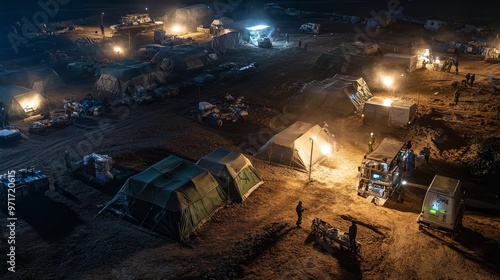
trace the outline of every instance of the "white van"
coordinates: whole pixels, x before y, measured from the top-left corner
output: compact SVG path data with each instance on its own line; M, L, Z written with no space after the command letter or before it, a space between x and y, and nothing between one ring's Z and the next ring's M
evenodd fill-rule
M439 175L436 174L428 189L424 199L421 212L416 222L419 224L419 230L421 230L425 227L451 234L453 239L457 234L461 226L462 219L465 209L464 193L460 180L454 179Z

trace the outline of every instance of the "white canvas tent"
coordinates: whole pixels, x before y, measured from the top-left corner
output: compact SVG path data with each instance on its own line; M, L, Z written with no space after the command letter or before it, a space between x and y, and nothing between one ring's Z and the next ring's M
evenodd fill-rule
M220 182L221 186L225 189L228 196L234 201L241 202L245 199L259 186L264 182L248 158L238 152L234 152L220 147L209 154L200 159L196 164L206 169Z
M45 100L43 96L39 93L33 90L23 87L15 85L10 85L6 86L0 86L0 100L6 107L10 116L22 117L26 117L31 113L36 112L43 104Z
M156 65L154 63L131 60L120 60L102 68L100 72L100 76L96 84L97 89L115 93L124 93L131 84L143 86L146 89L152 89L161 84L166 82L166 75L164 71Z
M362 109L364 102L373 96L366 83L363 78L345 75L340 75L338 74L331 78L328 78L322 81L313 81L304 85L302 89L290 99L301 104L310 110L315 110L317 109L340 114L348 114L358 112Z
M416 55L403 54L393 53L388 53L383 56L382 61L384 65L389 66L395 67L399 67L406 70L406 71L411 72L417 69L417 65L418 59Z
M258 157L273 163L290 167L304 171L309 171L310 168L326 160L334 149L335 144L331 136L327 133L318 125L297 121L297 122L275 135L263 146L259 150L256 155Z

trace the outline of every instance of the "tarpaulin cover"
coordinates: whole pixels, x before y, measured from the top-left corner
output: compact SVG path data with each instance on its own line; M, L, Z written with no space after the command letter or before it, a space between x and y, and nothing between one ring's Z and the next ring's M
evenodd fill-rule
M169 73L173 72L180 73L187 71L195 70L206 66L207 60L207 56L204 49L200 47L196 46L182 46L174 48L168 47L162 47L150 61L160 66L165 72Z
M233 152L220 147L215 150L198 161L197 165L201 166L209 171L221 184L228 194L230 198L234 201L242 202L254 189L263 183L263 181L253 166L249 159L239 152Z
M172 155L153 165L142 172L129 178L118 193L106 206L128 216L136 219L138 223L147 225L154 230L171 237L178 239L185 237L199 226L213 213L220 208L227 199L226 195L219 184L207 170L195 164Z
M102 68L100 72L100 76L95 85L98 89L114 93L122 93L126 91L130 84L133 84L142 86L146 89L152 89L158 85L166 82L166 75L164 71L154 63L131 60L120 60Z

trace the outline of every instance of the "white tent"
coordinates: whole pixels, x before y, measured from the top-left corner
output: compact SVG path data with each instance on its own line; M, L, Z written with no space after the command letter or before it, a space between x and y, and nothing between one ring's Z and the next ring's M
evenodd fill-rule
M322 128L318 125L297 121L297 122L275 135L262 147L258 151L256 156L260 158L268 160L273 163L299 169L297 170L307 171L311 168L327 159L334 149L335 144L331 136Z

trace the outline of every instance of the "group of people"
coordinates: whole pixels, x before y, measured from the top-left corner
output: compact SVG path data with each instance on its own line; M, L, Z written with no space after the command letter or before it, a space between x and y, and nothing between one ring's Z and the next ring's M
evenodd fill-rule
M472 74L472 75L469 73L467 73L466 77L465 75L466 81L466 85L470 85L470 87L474 87L473 86L475 79L475 73Z
M458 69L459 63L457 59L450 60L446 59L444 63L442 69L442 71L449 72L450 74L451 70L451 67L454 66L455 66L455 72L458 76Z
M7 127L10 125L9 120L9 115L7 110L3 102L0 102L0 129L2 129Z

